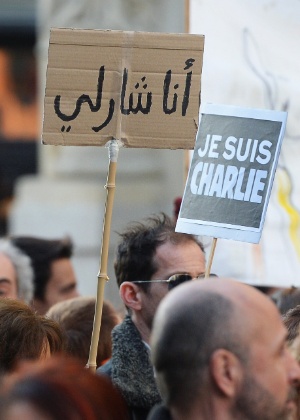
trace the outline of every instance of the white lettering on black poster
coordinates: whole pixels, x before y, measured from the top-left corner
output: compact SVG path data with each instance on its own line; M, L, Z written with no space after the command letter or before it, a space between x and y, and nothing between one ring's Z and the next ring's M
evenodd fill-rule
M261 203L268 175L268 167L271 157L271 152L272 142L266 139L262 140L247 138L238 138L232 135L226 137L216 134L207 134L204 146L196 150L200 158L208 158L216 160L216 163L199 161L194 168L192 173L190 186L192 194L212 196L256 203ZM251 164L256 162L262 165L266 165L266 169L251 168ZM233 161L241 162L243 166L238 166L229 163ZM225 160L226 164L217 163L221 157ZM221 142L224 142L223 151L219 148Z

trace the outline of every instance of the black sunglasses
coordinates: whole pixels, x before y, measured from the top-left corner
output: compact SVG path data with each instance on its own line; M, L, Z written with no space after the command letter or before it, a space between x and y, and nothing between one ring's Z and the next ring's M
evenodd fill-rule
M138 283L136 284L145 283L167 283L168 285L168 290L171 290L177 286L185 282L189 281L193 279L204 279L205 277L205 273L201 274L195 278L193 277L189 274L175 274L169 277L168 279L164 280L140 280L132 281L132 283ZM215 274L211 273L210 272L209 277L219 277Z

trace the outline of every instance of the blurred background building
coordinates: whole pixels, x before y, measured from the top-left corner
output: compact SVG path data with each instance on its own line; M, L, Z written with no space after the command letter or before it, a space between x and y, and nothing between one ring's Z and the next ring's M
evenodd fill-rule
M0 1L0 8L0 234L6 234L8 216L14 193L14 186L19 177L26 174L35 174L37 170L37 140L39 136L39 124L40 114L37 101L37 95L36 58L34 52L34 48L36 41L36 20L35 5L33 1L22 2L12 1Z
M50 27L65 27L167 32L185 32L185 0L179 0L63 0L0 0L0 6L0 208L1 234L31 235L52 238L69 235L75 243L74 263L81 293L85 295L95 294L100 257L102 225L106 193L104 189L108 166L108 153L105 147L66 147L44 146L40 144L44 90L46 77L48 43ZM172 215L174 198L182 194L184 186L184 151L133 149L121 149L119 154L111 236L108 274L110 279L105 288L106 297L119 305L119 300L113 270L113 256L118 237L116 232L122 230L127 223L161 211Z

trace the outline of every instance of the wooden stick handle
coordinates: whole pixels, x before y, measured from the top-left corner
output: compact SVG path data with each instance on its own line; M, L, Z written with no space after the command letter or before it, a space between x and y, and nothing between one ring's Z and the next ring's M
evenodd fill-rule
M111 140L109 143L109 153L110 159L107 180L105 187L107 191L106 202L103 225L102 240L102 245L100 255L100 266L98 275L96 303L95 306L95 311L89 358L87 365L88 368L95 372L97 367L96 361L100 334L101 323L105 284L109 279L107 272L108 257L110 233L111 229L112 212L114 199L117 162L118 151L119 147L117 140Z
M208 262L206 268L205 274L205 278L208 278L210 276L211 268L215 251L216 246L217 242L217 238L213 238L213 240L211 248Z

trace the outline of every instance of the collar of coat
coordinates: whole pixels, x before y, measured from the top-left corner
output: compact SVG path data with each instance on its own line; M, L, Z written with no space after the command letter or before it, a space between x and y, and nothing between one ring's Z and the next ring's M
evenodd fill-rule
M113 345L111 362L112 366L111 379L120 390L129 406L138 407L149 409L162 400L158 390L154 377L153 367L150 361L149 352L144 344L138 331L128 314L121 324L114 328L112 335L112 339Z

